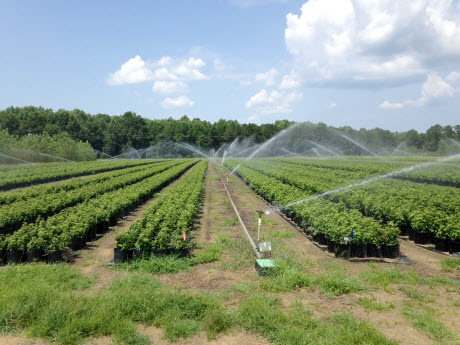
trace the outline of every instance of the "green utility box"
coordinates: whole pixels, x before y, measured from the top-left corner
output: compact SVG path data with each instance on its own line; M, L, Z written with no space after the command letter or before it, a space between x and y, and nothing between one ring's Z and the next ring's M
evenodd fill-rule
M259 275L265 275L270 271L271 271L276 267L272 259L256 259L255 266L256 269Z

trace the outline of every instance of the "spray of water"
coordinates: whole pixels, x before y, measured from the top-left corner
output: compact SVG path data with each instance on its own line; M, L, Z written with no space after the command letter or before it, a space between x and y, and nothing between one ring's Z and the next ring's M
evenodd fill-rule
M460 143L455 140L451 138L449 138L449 141L455 144L455 145L460 147Z
M319 157L322 157L316 148L312 148L311 150Z
M226 149L223 154L221 165L221 168L223 166L227 153Z
M292 152L284 148L281 148L281 150L285 151L288 155L292 155L297 157L301 157L296 153Z
M318 143L311 140L306 139L306 141L314 145L315 146L320 148L335 156L340 156L339 154ZM315 151L317 152L316 148Z
M137 159L137 158L141 159L141 157L136 149L132 148L131 148L126 152L121 154L113 157L113 159Z
M96 149L93 149L93 151L98 153L102 156L105 156L109 159L113 159L113 157L112 156L108 154L103 152Z
M178 143L178 145L182 147L198 154L203 156L204 157L208 159L212 159L210 157L199 150L188 144L184 143Z
M245 161L247 161L251 159L258 153L269 145L274 141L280 138L287 133L297 126L297 123L296 123L284 130L283 130L260 146L257 150L253 152L250 156L245 159ZM240 164L228 175L230 176L242 165Z
M286 205L282 208L287 208L304 202L329 195L335 193L354 188L362 186L367 184L373 182L400 174L410 172L414 170L428 167L432 165L441 163L460 158L460 154L456 154L433 161L422 163L405 168L385 174L370 178L357 183L352 184L329 191L316 195L306 198Z
M382 159L381 157L376 154L365 147L361 144L345 135L346 134L339 133L339 135L357 146L366 151L374 156L379 158Z
M24 160L11 156L1 153L0 152L0 157L7 158L5 159L16 161L20 163L22 163L36 165L36 163L31 162Z
M405 141L402 141L395 149L393 152L394 154L396 151L400 151L400 150L401 146L403 146L405 143ZM403 151L401 151L401 152L405 152Z
M24 153L32 155L36 155L53 159L54 160L62 161L71 163L75 163L74 161L59 157L44 153L22 149L14 148L10 147L10 150L20 153Z

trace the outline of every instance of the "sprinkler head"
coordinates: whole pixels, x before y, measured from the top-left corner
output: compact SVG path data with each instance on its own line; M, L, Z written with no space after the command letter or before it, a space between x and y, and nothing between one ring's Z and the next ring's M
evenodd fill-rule
M258 213L260 218L262 217L262 216L265 212L261 210L257 210L256 212Z

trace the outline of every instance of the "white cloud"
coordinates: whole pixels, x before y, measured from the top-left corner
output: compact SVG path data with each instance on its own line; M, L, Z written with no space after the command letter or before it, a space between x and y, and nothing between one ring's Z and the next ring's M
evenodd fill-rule
M181 80L185 81L198 80L206 79L206 76L199 70L206 66L206 64L202 59L198 58L191 57L188 59L180 59L176 60L168 56L164 56L159 60L157 62L153 63L153 67L156 67L154 71L155 79L158 80Z
M337 107L337 104L335 103L331 103L330 105L329 103L329 108L331 108L332 109Z
M264 88L257 93L251 97L245 105L247 109L254 109L257 113L262 114L275 114L288 113L292 112L292 103L298 101L302 96L302 94L298 92L294 92L288 93L275 90L268 93Z
M194 101L189 98L186 96L179 96L175 98L172 98L168 97L164 99L162 103L162 107L167 109L183 107L191 107L194 105Z
M300 15L289 13L287 17L287 26L285 30L285 40L287 48L294 58L294 68L303 82L313 85L318 84L367 86L368 85L391 85L408 83L442 66L460 66L460 16L452 0L335 0L310 0L302 6Z
M147 66L140 56L136 56L130 59L122 65L120 69L114 73L110 74L108 80L108 84L112 85L134 84L152 80L154 79L152 72Z
M280 86L280 89L283 90L299 88L301 85L301 83L299 79L295 74L292 73L284 76Z
M460 80L460 73L458 72L451 72L446 78L447 81L451 83L455 83L456 81Z
M402 109L405 105L405 103L392 103L386 100L378 106L382 109Z
M422 86L421 95L418 99L414 100L408 100L403 102L393 103L388 101L384 101L384 102L378 106L383 109L401 109L407 106L411 106L420 107L430 104L439 102L446 99L453 97L455 93L455 89L436 73L430 73L427 78L425 82Z
M188 85L185 82L181 81L173 81L157 80L154 84L152 90L153 92L161 94L171 94L184 93L189 91Z
M123 63L119 70L109 75L108 82L111 85L135 84L150 81L179 81L183 82L197 80L202 80L207 78L205 74L200 70L207 65L202 59L193 57L186 59L175 59L169 56L164 56L155 62L147 63L140 56L136 56Z
M269 87L274 85L276 81L276 77L280 74L279 73L276 69L272 68L270 70L264 73L258 73L255 78L257 82L258 81L263 82L265 86Z

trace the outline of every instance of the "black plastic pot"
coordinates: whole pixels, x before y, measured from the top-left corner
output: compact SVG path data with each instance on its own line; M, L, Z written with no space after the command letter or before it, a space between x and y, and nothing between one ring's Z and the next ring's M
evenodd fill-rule
M409 238L409 240L413 241L414 240L415 232L412 228L408 229L407 231Z
M425 233L415 232L414 237L414 243L419 244L428 244L429 242L429 237L427 233Z
M126 262L130 259L129 258L131 251L127 250L119 250L121 249L114 248L114 263L119 263Z
M84 238L73 238L71 243L70 244L70 248L74 251L80 250L83 249L86 245L86 239Z
M395 259L400 257L400 245L398 244L394 245L387 245L383 246L383 254L385 258Z
M407 236L408 234L407 228L406 226L402 226L401 228L400 226L400 236Z
M315 233L317 234L313 234L312 239L314 242L319 242L319 233Z
M56 263L64 261L64 252L61 250L57 250L55 251L50 251L48 254L48 262L51 263Z
M367 253L368 257L376 257L381 258L383 255L382 247L380 245L372 244L367 244Z
M340 258L349 259L351 256L351 245L349 244L336 244L335 248L336 248L335 252L335 256Z
M435 249L439 251L446 252L448 252L450 247L450 241L446 239L441 239L437 238L435 244Z
M352 254L351 252L352 257L363 258L367 257L367 244L363 243L364 244L352 244Z
M135 251L134 249L132 253L132 257L135 261L135 259L141 259L145 257L145 256L149 253L143 250L139 250L135 249Z
M327 244L327 248L328 252L333 253L335 253L336 247L336 241L335 241L328 239Z
M321 245L327 245L327 241L328 241L326 236L324 235L326 234L320 233L319 232L318 243Z
M8 251L7 254L7 263L12 263L16 264L24 261L25 257L24 252L20 251Z
M113 226L116 225L117 221L117 218L114 216L110 218L109 222L109 226Z
M27 262L31 263L34 262L43 261L44 259L44 251L42 250L38 250L40 251L28 251L27 254Z
M453 253L460 252L460 240L455 240L457 241L452 241L450 245L450 253Z
M96 234L101 234L105 232L104 228L104 224L106 223L101 223L97 225L96 230Z
M97 236L97 226L93 226L90 230L90 232L89 230L91 242L95 240Z

